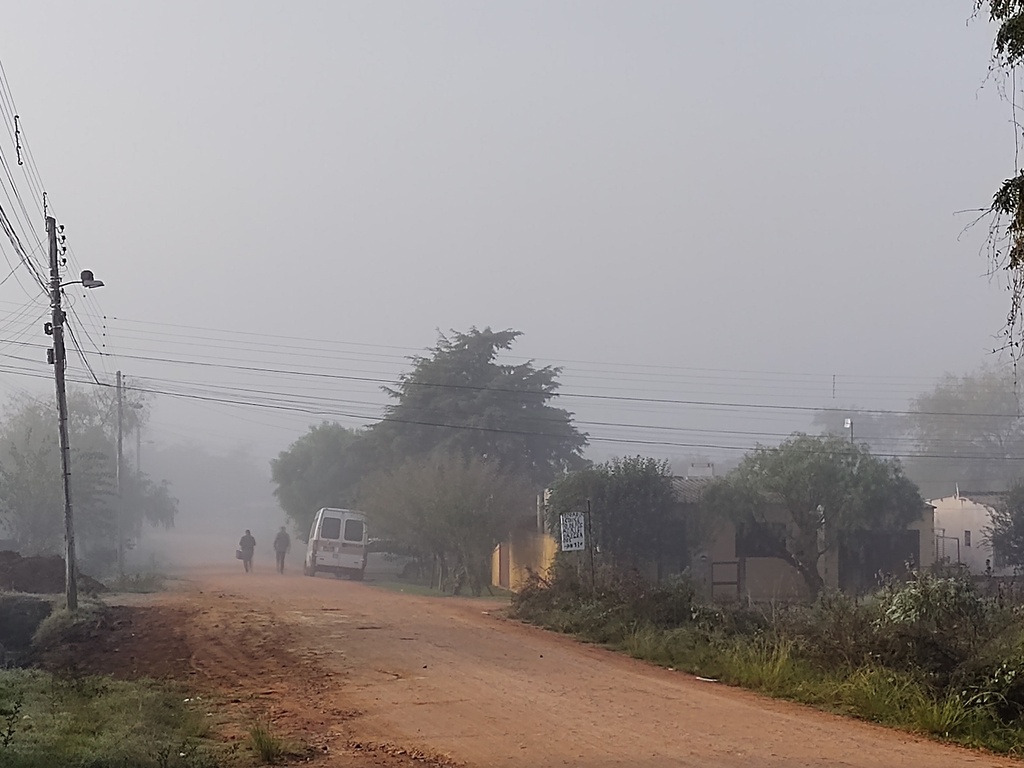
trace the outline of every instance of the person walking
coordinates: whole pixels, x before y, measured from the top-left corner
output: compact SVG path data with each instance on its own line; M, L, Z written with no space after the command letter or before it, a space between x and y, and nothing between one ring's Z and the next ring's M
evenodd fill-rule
M277 560L277 572L283 574L285 562L285 557L290 548L290 537L286 530L286 526L281 526L280 530L275 537L273 544Z
M245 572L251 572L252 568L253 555L255 550L256 542L249 529L246 529L244 534L239 541L239 548L242 554L242 559Z

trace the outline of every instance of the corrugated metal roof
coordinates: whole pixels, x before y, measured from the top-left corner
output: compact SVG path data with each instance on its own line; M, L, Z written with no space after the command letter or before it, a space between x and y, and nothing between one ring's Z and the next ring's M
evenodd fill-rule
M692 504L699 502L705 489L718 478L712 477L673 477L672 482L673 488L678 499L681 503Z

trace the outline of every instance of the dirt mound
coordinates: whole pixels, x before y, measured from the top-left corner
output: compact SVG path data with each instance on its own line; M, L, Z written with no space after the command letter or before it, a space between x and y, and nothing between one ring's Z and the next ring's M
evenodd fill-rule
M190 652L183 628L195 617L195 612L182 607L124 606L103 606L92 615L61 631L56 641L39 643L31 660L42 668L63 674L109 675L119 679L134 679L143 678L183 680L188 678Z
M63 592L65 587L65 560L59 556L41 556L23 557L18 553L10 551L0 551L0 590L39 594L58 594ZM86 594L94 594L106 591L106 586L84 574L79 573L78 580L79 591Z

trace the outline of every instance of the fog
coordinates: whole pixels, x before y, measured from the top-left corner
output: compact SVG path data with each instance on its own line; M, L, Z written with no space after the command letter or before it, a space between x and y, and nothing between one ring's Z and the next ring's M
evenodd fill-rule
M946 372L963 373L993 359L1009 298L982 254L984 229L967 227L1015 165L1013 114L988 69L993 30L965 2L605 3L283 3L247 2L35 2L5 8L0 50L8 84L52 211L67 228L70 269L91 268L107 287L70 293L86 357L102 381L122 369L130 385L156 394L141 456L145 471L171 481L181 506L178 528L162 539L230 553L244 527L266 541L283 518L271 495L268 461L324 417L360 427L381 417L382 391L441 330L488 326L523 330L514 355L564 367L562 402L591 436L590 458L636 453L727 466L751 447L809 427L816 407L900 409ZM48 308L23 279L0 283L2 389L49 392L42 321ZM44 237L32 201L30 250ZM76 356L68 376L84 382L90 375ZM12 138L0 133L5 158L16 157Z

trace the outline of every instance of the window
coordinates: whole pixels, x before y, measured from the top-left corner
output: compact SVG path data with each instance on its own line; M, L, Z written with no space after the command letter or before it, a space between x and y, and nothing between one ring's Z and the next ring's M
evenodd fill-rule
M344 540L352 542L362 542L364 534L364 524L362 520L356 519L348 519L345 521L344 534Z
M971 547L971 530L964 530L964 547Z
M785 537L786 529L784 523L754 523L738 525L736 529L735 552L737 557L778 557L780 553L785 551Z
M327 539L339 539L341 530L341 519L332 517L324 517L321 523L319 537Z

